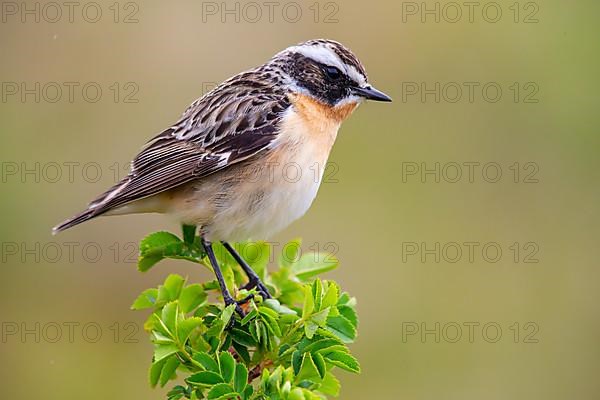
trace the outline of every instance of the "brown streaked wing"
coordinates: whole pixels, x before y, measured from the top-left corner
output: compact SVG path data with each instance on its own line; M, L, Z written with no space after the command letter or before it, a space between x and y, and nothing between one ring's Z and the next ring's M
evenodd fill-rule
M204 177L247 159L268 148L269 144L276 138L283 113L290 105L288 98L281 92L266 84L269 80L253 79L240 75L238 79L229 80L190 106L176 124L151 140L136 157L132 163L132 169L129 175L116 185L89 204L96 215L126 204L173 188L188 182Z

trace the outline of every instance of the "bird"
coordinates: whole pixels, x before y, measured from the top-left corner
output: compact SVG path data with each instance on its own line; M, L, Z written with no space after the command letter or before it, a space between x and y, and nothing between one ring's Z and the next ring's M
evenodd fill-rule
M225 304L235 304L237 313L243 315L239 302L234 299L227 287L213 250L213 243L219 240L248 276L248 283L244 288L255 289L264 298L272 297L265 285L229 242L264 239L281 230L305 214L316 197L327 161L341 124L365 100L391 102L392 98L370 85L364 66L352 51L337 41L325 39L315 39L291 46L276 54L264 64L231 77L192 103L175 123L146 143L132 161L129 173L118 183L92 201L85 210L52 228L54 234L101 215L118 215L155 212L168 214L184 225L198 229L200 241L218 281Z

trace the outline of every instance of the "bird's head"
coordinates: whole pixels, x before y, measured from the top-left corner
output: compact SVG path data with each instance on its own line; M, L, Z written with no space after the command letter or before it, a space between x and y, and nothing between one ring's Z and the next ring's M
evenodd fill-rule
M289 79L291 89L301 94L307 95L322 103L335 107L353 103L357 104L366 99L369 100L389 102L391 98L369 84L366 72L361 62L350 50L338 42L324 39L317 39L308 41L288 48L277 54L272 60L285 74Z

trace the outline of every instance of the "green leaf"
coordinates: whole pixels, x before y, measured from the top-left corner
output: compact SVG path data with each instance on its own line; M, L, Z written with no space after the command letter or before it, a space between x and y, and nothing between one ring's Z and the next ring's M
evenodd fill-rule
M330 271L338 267L339 261L332 255L328 254L326 255L318 253L306 253L298 261L292 265L292 271L299 280L306 282L320 274Z
M214 386L208 393L208 400L219 400L232 399L237 397L238 395L230 385L223 383Z
M298 373L296 377L296 381L299 382L306 380L314 382L320 382L321 378L319 371L313 360L313 359L310 353L305 353L303 356L301 365Z
M322 382L318 389L321 393L338 398L341 386L339 381L331 372L327 372Z
M225 327L228 324L233 315L235 311L235 304L231 304L224 309L221 315L221 321L223 321Z
M252 336L248 333L242 330L237 328L232 328L229 332L234 342L236 342L249 347L253 347L257 345L257 343Z
M207 297L206 293L200 284L192 284L182 289L179 298L179 303L182 313L188 313L192 311L206 301Z
M334 282L328 282L328 287L323 298L321 306L323 308L327 307L331 307L337 305L338 300L339 290L337 286Z
M360 366L357 360L351 355L347 353L340 351L334 351L323 354L324 359L328 362L345 370L356 373L360 373Z
M315 353L340 344L340 341L339 341L335 339L325 338L327 339L321 339L311 343L304 348L303 350L304 352L308 352Z
M154 354L154 358L155 362L157 362L169 356L178 352L179 350L176 345L172 344L157 344L155 345Z
M208 354L204 352L197 352L197 353L193 355L193 359L198 362L208 371L219 373L220 371L219 367L216 361Z
M316 313L312 314L311 319L314 323L315 323L320 327L324 327L328 318L328 316L330 312L330 308L328 307Z
M154 307L158 296L158 289L152 288L144 291L138 296L130 308L134 310L139 310Z
M318 371L319 375L319 376L322 380L325 376L327 370L325 361L322 355L318 353L313 354L309 353L306 354L311 354L314 363Z
M243 393L247 385L248 379L248 369L241 363L236 365L235 370L234 383L234 387L235 391L239 393Z
M186 244L193 245L195 240L196 229L196 225L189 225L183 224L182 227L184 241Z
M312 290L310 286L305 286L304 291L304 301L302 313L302 317L303 319L307 319L312 313L314 309L315 305L312 293Z
M159 261L165 257L165 252L170 247L182 243L178 237L168 232L161 231L163 232L156 232L149 235L142 240L140 244L140 255L138 261L138 269L143 272L148 270Z
M177 274L170 274L166 279L163 285L167 291L169 295L169 300L174 301L178 299L180 295L182 289L185 283L185 279L181 276Z
M160 374L160 387L164 387L168 381L174 378L175 372L179 366L180 363L176 356L172 356L167 358L164 366Z
M356 330L358 323L358 317L356 312L354 308L347 306L343 305L337 307L340 314L348 320L353 326Z
M304 328L306 337L310 339L312 339L319 327L316 323L311 320L310 320L305 323L305 324Z
M235 361L232 355L228 352L221 352L219 356L219 363L221 374L225 382L232 382L234 374L235 368Z
M194 317L190 317L192 318L185 319L179 322L177 328L177 332L179 343L184 344L187 340L193 330L203 324L202 318Z
M149 372L149 379L151 387L155 387L158 383L161 375L162 370L167 360L163 358L164 359L162 359L158 361L154 361L151 365Z
M162 310L161 315L161 320L164 325L170 334L170 337L174 338L177 331L177 316L178 306L176 302L172 302L165 305Z
M193 374L185 380L191 384L195 385L210 386L215 385L219 383L223 383L224 381L222 377L218 374L214 372L208 371L204 371Z
M348 319L341 315L333 317L328 317L327 322L326 329L336 335L341 340L345 343L350 343L354 341L356 337L356 330L354 326Z

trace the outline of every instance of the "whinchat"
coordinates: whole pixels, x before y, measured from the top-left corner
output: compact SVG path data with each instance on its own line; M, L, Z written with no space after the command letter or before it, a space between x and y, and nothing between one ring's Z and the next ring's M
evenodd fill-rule
M336 41L319 39L291 46L277 54L264 64L230 78L191 104L176 123L148 142L132 162L129 174L117 184L91 202L86 210L53 228L56 233L100 215L116 215L151 212L172 214L183 224L198 226L202 244L209 258L221 287L226 304L235 304L225 284L215 258L211 243L220 240L248 275L248 288L254 288L265 297L270 297L267 288L228 242L263 238L284 228L306 212L316 196L327 160L341 124L363 100L391 101L390 97L369 85L364 66L349 49ZM289 179L288 165L295 165L299 171L293 179Z

